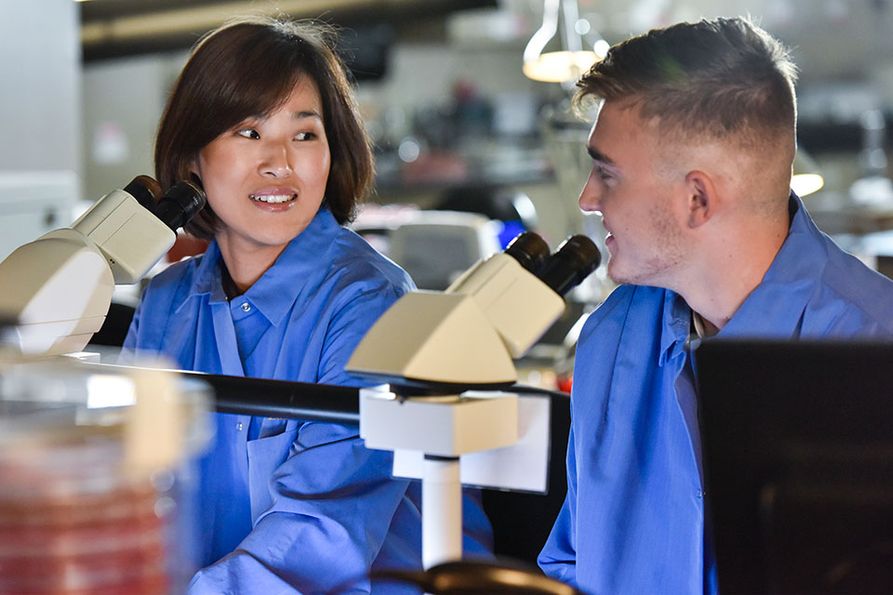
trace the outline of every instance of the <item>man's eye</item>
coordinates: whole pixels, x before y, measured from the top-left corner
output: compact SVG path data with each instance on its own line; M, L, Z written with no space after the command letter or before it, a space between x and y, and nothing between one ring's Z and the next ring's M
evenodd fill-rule
M599 179L606 181L612 178L610 172L605 168L601 166L597 165L594 168L595 172Z
M255 130L250 128L245 128L237 131L237 135L247 138L258 140L260 137L259 133Z

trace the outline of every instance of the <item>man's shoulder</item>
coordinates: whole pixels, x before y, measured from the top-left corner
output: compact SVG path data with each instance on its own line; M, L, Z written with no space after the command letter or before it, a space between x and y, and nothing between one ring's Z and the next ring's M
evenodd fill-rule
M587 354L594 349L605 356L619 349L621 344L627 341L643 344L652 340L661 324L668 290L649 286L629 285L620 285L591 314L584 325L578 340L577 353Z
M870 268L858 259L835 246L836 250L831 252L822 278L821 291L816 300L814 308L842 307L842 314L850 318L863 320L865 324L884 329L893 335L893 281Z
M611 324L615 325L625 323L631 312L642 309L651 310L655 308L662 308L668 290L655 287L635 285L620 285L612 291L610 295L594 310L587 320L584 326L584 333L593 333L600 327Z

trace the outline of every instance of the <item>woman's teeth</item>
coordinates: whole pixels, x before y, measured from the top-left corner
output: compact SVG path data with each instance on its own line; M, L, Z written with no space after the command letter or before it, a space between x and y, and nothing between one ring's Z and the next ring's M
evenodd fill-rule
M287 202L294 199L297 196L293 194L271 195L257 195L251 194L250 198L255 201L269 203L282 203Z

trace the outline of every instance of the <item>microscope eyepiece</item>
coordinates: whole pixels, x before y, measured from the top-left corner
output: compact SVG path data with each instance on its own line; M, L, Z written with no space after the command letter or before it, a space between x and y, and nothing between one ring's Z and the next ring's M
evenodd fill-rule
M123 190L135 198L141 206L153 212L158 197L163 193L160 184L152 177L145 175L139 175L132 180Z
M589 238L583 235L576 235L569 238L561 245L557 251L548 258L540 270L538 278L557 293L562 296L578 284L598 267L601 257L598 248Z
M525 232L515 237L509 244L505 251L506 254L512 256L523 268L536 275L551 252L548 245L538 234L531 232Z
M182 181L176 183L163 193L161 186L154 178L146 175L141 175L134 178L123 190L132 196L143 207L149 211L171 229L175 231L186 223L206 205L206 195L198 182Z
M170 228L175 231L186 223L206 205L206 195L199 185L188 181L179 181L168 189L155 205L150 210Z

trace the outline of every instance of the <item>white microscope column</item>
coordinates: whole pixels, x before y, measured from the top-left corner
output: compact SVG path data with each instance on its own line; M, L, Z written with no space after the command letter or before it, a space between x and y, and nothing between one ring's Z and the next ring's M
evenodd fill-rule
M423 523L423 566L427 570L437 564L462 559L462 495L460 479L460 462L458 458L435 457L430 455L425 457L423 469L422 513Z

